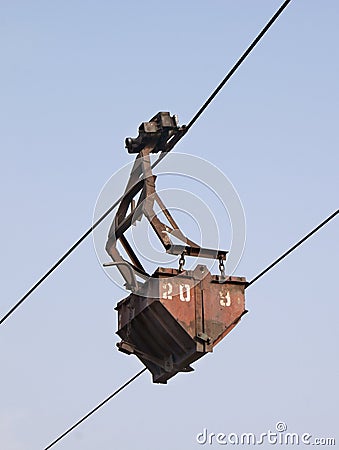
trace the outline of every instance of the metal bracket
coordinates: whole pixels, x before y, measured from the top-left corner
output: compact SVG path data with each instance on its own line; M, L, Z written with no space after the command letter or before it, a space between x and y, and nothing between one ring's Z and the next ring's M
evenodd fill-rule
M207 342L205 343L210 344L212 340L208 335L202 332L199 332L197 335L197 339L198 339L203 342Z

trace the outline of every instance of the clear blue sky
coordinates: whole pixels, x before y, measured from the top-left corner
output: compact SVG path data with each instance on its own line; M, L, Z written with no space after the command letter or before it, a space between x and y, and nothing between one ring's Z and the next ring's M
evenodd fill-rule
M131 159L124 148L124 137L136 135L138 125L162 110L178 114L181 123L186 123L281 3L275 0L136 2L59 0L55 1L0 1L0 50L1 241L1 316L91 224L95 203L104 182ZM339 439L338 428L338 218L247 291L247 308L250 312L214 352L197 363L195 373L178 375L165 386L153 385L148 372L54 448L90 450L192 450L200 448L194 437L206 426L210 432L266 432L279 420L287 422L289 431ZM252 277L338 207L338 71L339 7L337 0L294 0L236 75L175 150L207 158L228 176L241 197L247 221L247 244L236 275ZM116 316L113 307L124 295L105 275L97 260L92 240L88 239L0 329L1 374L0 393L0 450L40 450L142 367L138 360L115 351Z

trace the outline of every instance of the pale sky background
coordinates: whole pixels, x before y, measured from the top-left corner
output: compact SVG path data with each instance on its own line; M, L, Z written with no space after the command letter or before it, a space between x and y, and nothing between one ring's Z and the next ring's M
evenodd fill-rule
M91 224L95 203L101 189L111 175L133 159L124 148L125 136L136 136L138 125L161 110L178 114L181 124L187 122L282 2L273 0L154 1L0 1L0 69L1 227L1 317ZM274 429L276 421L285 421L289 431L339 439L338 388L339 369L338 340L338 222L337 218L246 292L248 314L214 352L196 363L194 373L177 375L165 386L152 384L147 372L55 447L64 450L193 450L204 447L196 444L196 436L205 426L209 432L262 433ZM247 221L247 244L236 274L250 279L338 207L338 76L339 3L335 0L294 0L285 12L203 116L174 150L204 157L224 172L234 185L242 201ZM143 367L140 362L117 351L115 304L125 295L105 275L98 262L91 237L0 328L1 375L0 392L0 450L40 450Z

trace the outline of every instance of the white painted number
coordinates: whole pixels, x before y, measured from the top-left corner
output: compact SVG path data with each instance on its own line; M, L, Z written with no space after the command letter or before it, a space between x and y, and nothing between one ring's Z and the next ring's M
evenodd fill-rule
M190 285L188 284L180 284L179 287L179 296L181 301L185 302L189 302L190 300ZM168 282L164 283L163 282L162 289L163 289L162 298L168 300L172 300L173 298L173 288L172 283Z
M168 282L169 283L163 283L163 289L164 289L162 298L165 299L171 300L172 298L172 293L173 287L172 289L172 284Z
M228 291L226 292L222 290L219 292L220 300L220 305L223 306L229 306L231 305L231 301L230 294Z
M189 302L190 300L190 285L188 284L180 284L180 288L179 286L180 292L180 300L183 301Z

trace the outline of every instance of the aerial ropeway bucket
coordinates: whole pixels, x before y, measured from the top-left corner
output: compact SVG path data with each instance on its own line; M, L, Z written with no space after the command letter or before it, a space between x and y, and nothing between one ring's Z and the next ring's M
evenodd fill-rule
M118 349L128 354L135 354L152 373L154 383L164 383L179 372L193 371L189 365L212 350L235 326L246 312L244 290L247 282L244 277L228 277L222 278L217 275L211 275L206 266L200 264L193 270L185 270L180 273L178 269L158 268L149 280L144 283L139 293L133 293L118 303L116 308L118 312L118 334L122 340L118 345Z

